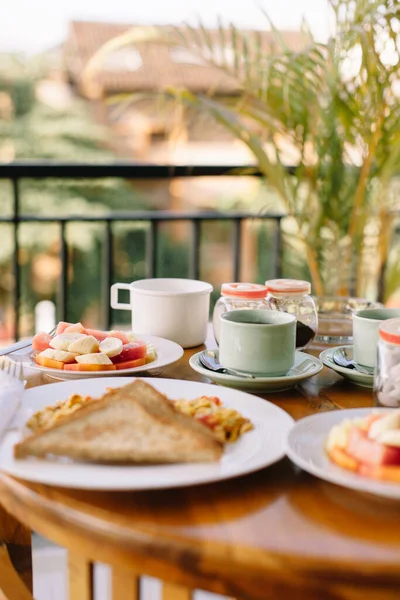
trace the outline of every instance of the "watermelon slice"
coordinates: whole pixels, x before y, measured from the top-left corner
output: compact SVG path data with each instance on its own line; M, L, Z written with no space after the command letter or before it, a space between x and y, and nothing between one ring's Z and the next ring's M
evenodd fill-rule
M107 338L108 337L110 337L110 334L106 331L99 330L93 329L86 329L87 334L92 336L94 337L100 342Z
M87 331L82 324L83 323L76 323L71 325L69 325L64 329L63 333L80 333L87 334Z
M49 344L52 338L48 333L44 332L40 332L33 337L32 342L32 349L38 352L41 352L49 348L50 346Z
M138 341L136 342L132 342L128 344L124 344L123 348L120 354L116 356L111 358L113 364L118 364L120 363L134 361L140 359L145 359L147 350L146 341Z
M73 324L68 322L60 321L57 326L55 334L56 335L62 334L65 330L65 329Z
M388 446L368 438L368 433L358 427L354 427L350 430L348 445L346 449L347 454L363 464L370 466L382 466L395 465L400 466L400 447Z

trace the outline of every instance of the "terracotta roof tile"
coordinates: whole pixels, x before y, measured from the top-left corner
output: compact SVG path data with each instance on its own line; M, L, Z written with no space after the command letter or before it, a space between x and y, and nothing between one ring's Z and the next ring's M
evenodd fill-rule
M163 44L151 42L134 45L136 49L140 54L141 62L137 69L130 70L123 67L123 60L121 56L121 67L118 63L111 69L104 65L97 75L97 80L105 91L110 92L156 91L168 86L188 89L198 92L218 91L220 93L233 93L237 87L233 79L212 66L195 64L177 61L171 52L171 48ZM134 25L96 22L72 21L70 25L68 38L65 47L66 65L71 77L80 87L82 71L88 61L101 46L111 39L128 31ZM299 51L305 44L305 37L299 32L289 31L282 33L286 43L291 50ZM270 31L259 32L266 52L271 51L272 37ZM159 26L160 31L169 30L166 26ZM217 32L210 30L210 36L214 37ZM255 32L247 32L251 36Z

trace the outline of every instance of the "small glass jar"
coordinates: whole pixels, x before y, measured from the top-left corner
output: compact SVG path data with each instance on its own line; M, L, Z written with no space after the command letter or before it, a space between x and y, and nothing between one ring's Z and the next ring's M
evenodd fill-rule
M400 407L400 318L394 318L383 321L379 328L379 333L377 353L377 361L374 378L374 392L376 404L385 407Z
M297 320L296 329L296 349L300 350L306 348L311 343L315 336L318 328L318 318L316 306L311 296L311 284L307 281L291 279L277 279L264 282L268 290L267 297L270 307L274 310L280 310L296 316Z
M270 309L269 303L266 300L267 289L264 285L249 283L224 283L221 287L221 296L216 303L213 314L213 323L214 337L219 346L220 320L220 316L227 311L239 309Z

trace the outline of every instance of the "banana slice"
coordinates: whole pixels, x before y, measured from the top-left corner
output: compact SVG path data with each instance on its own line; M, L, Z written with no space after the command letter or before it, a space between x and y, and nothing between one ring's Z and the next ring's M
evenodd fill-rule
M84 355L98 352L99 348L99 343L95 337L90 335L87 335L82 338L76 340L71 343L68 348L68 351Z
M40 356L66 363L71 363L75 361L77 354L75 353L68 352L61 350L57 350L49 348L40 353Z
M393 429L387 430L382 432L376 439L378 442L389 446L400 447L400 429Z
M104 353L109 357L113 357L118 355L122 352L123 344L121 340L117 338L112 337L108 337L101 342L99 346L99 350Z
M400 410L395 410L383 416L372 423L368 433L368 437L372 439L376 439L380 442L379 436L384 432L391 430L400 430Z
M49 343L51 347L57 350L68 351L69 345L73 342L88 336L84 334L80 333L68 333L66 334L60 334L54 337Z
M66 363L74 363L77 355L76 353L68 352L61 350L55 350L54 359L61 362Z
M75 360L79 363L90 364L106 364L108 365L113 363L108 356L104 353L100 352L96 352L94 353L90 353L76 356Z
M150 343L146 343L146 350L145 363L147 364L155 360L157 356L156 350L154 345Z
M48 348L38 354L43 357L45 357L51 359L55 359L55 356L56 350L55 350L51 348Z

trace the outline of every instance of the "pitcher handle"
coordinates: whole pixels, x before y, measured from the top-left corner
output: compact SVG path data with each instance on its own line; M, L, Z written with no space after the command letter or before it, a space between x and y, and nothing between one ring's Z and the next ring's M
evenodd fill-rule
M130 284L121 283L117 283L112 285L110 290L111 294L111 307L114 309L127 310L131 310L131 303L119 303L118 298L119 290L131 290Z

